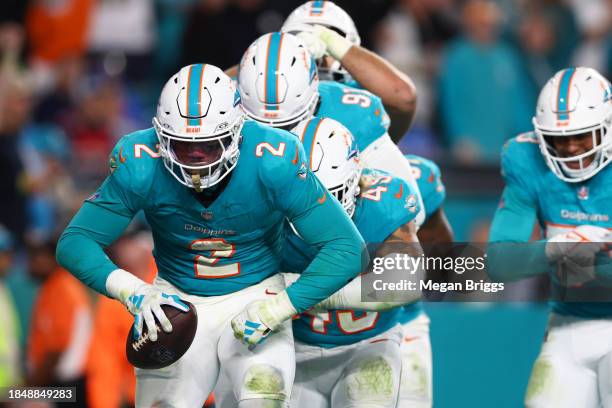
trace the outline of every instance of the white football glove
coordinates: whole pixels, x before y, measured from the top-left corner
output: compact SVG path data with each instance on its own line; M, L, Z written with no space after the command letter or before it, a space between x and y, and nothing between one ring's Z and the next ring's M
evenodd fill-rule
M161 305L169 305L187 313L189 308L178 296L165 293L156 287L141 280L125 270L117 269L110 274L106 282L106 287L109 294L114 298L120 301L127 307L128 311L134 315L134 339L140 338L143 332L143 324L146 324L148 336L151 341L156 341L158 328L155 319L156 317L164 331L168 333L172 331L172 327L171 323L161 308Z
M327 48L324 42L311 31L303 31L296 35L303 41L307 48L313 58L318 59L322 58L326 53Z
M252 348L263 341L274 331L280 328L284 322L298 313L291 303L286 292L284 291L269 299L255 301L251 303L239 314L231 320L231 326L235 337L248 346Z
M603 250L612 237L609 230L600 227L589 225L582 225L566 233L559 234L549 239L546 245L545 252L549 261L558 264L560 274L566 276L561 276L567 286L571 286L580 285L595 278L595 260L597 253Z
M353 45L350 41L335 31L320 25L312 25L311 28L306 28L297 35L305 44L312 56L316 59L323 57L326 54L331 56L338 61L341 61L345 55Z

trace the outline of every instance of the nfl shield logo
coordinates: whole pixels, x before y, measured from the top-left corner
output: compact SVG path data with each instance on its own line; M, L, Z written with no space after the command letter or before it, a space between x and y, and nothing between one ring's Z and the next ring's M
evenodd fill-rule
M209 211L203 211L201 214L202 218L206 220L211 220L213 217L213 213Z
M589 197L589 191L588 187L584 186L582 186L578 191L577 195L580 200L587 200Z

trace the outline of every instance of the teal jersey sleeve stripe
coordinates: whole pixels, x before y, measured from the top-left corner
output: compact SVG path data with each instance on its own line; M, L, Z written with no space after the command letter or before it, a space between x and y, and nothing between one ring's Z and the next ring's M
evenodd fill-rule
M195 64L190 67L188 81L187 104L187 113L189 117L188 122L188 126L201 126L201 117L203 113L201 111L201 102L200 104L201 96L202 82L205 65L201 64Z
M559 86L557 104L557 110L558 120L569 120L569 102L571 82L576 70L575 68L570 68L565 70L560 81Z
M279 101L278 94L278 81L277 74L282 43L283 34L279 32L271 33L269 39L266 65L267 63L265 82L265 95L266 109L271 110L277 110Z

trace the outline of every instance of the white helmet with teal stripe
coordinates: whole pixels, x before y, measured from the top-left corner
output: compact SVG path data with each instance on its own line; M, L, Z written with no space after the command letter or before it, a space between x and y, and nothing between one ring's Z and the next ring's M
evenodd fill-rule
M304 147L306 155L309 159L310 168L323 184L338 200L350 216L355 212L356 198L359 193L359 182L361 174L361 168L359 162L359 154L353 136L347 128L335 120L328 118L314 117L301 123L291 131L298 136Z
M235 167L239 154L240 133L244 122L244 115L239 105L240 97L232 80L220 68L207 64L195 64L184 67L167 82L162 91L153 123L160 143L160 151L166 167L179 182L198 191L212 186L220 182Z
M562 180L569 182L578 182L586 180L595 175L609 163L612 157L612 95L612 87L609 81L594 69L582 67L564 69L558 72L549 80L540 93L533 122L536 134L539 138L541 151L550 169ZM586 148L560 148L564 143L569 143L572 138L584 138Z
M316 0L318 1L309 1L294 9L284 22L281 30L285 32L296 34L303 31L309 31L313 25L320 25L336 31L348 40L354 45L361 45L361 39L354 22L348 13L336 4L330 1ZM319 73L321 80L333 80L344 82L350 80L351 76L342 66L339 61L334 61L330 63L324 57L319 59L318 64Z
M318 101L318 78L315 63L303 43L296 37L287 33L274 32L263 35L253 42L244 54L239 65L238 78L238 86L244 111L253 120L275 127L290 129L299 122L312 116Z

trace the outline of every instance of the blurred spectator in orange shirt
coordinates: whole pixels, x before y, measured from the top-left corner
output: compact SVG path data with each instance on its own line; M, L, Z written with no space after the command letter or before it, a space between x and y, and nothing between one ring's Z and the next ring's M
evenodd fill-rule
M57 0L53 1L41 0L34 0L28 10L26 17L26 25L32 58L53 63L64 57L82 55L87 44L87 36L92 8L95 0Z
M90 341L92 312L87 290L81 283L68 272L58 266L55 260L55 241L48 241L30 245L28 249L29 263L29 271L32 276L43 283L33 309L28 350L28 384L32 386L61 386L76 387L77 406L85 406L85 365Z
M127 360L125 352L126 339L133 323L133 317L119 301L99 295L94 320L94 327L87 368L87 396L89 406L93 408L119 408L122 403L134 406L135 396L135 381L134 368ZM152 254L152 244L147 233L125 235L111 247L111 257L118 266L132 273L151 284L157 272L156 266Z
M87 38L90 22L90 18L95 0L32 0L27 10L25 23L29 46L31 66L33 73L34 88L38 91L46 90L53 86L55 80L54 65L63 58L84 56L87 44Z

